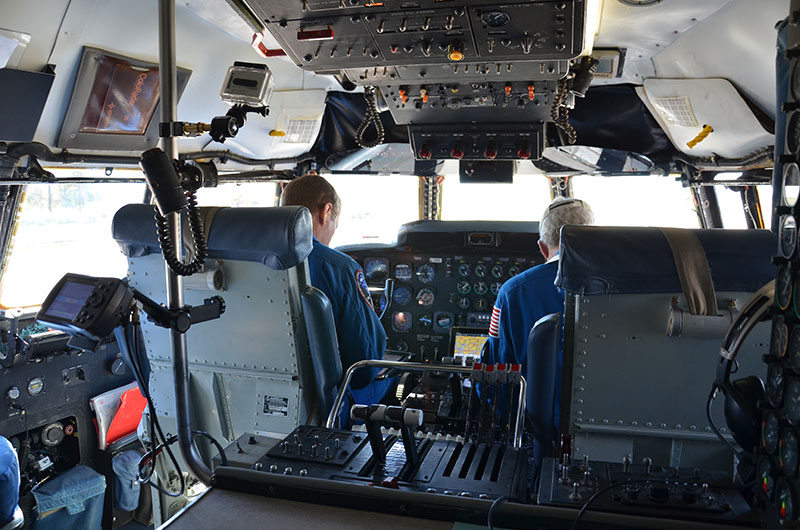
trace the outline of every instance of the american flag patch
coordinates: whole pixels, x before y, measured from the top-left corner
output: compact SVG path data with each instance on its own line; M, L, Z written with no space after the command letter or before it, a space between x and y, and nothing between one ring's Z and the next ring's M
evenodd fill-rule
M492 313L489 330L489 336L495 338L499 338L499 325L501 310L497 305L495 305Z

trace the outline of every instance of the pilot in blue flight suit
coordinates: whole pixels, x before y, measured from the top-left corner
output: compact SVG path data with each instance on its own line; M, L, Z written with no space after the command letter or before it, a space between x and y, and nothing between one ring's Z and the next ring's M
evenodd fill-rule
M540 233L538 246L547 262L527 270L505 282L498 294L490 321L489 338L484 347L482 361L486 363L509 363L522 365L522 374L527 374L527 342L529 333L538 319L553 313L564 313L564 294L555 286L560 245L560 230L565 225L585 225L593 223L593 214L588 205L581 200L558 197L546 208L539 225ZM560 379L555 385L560 393ZM556 423L559 414L556 409ZM559 356L559 374L561 360Z
M342 367L346 371L349 366L360 360L382 360L386 344L386 334L374 310L363 271L351 257L328 246L338 226L341 202L333 186L321 176L309 174L295 179L286 186L281 195L281 205L304 205L311 211L313 226L313 249L308 258L311 284L325 293L331 303L338 338ZM390 379L380 380L374 379L379 369L362 368L353 373L350 386L351 394L356 403L363 404L379 403L394 382Z

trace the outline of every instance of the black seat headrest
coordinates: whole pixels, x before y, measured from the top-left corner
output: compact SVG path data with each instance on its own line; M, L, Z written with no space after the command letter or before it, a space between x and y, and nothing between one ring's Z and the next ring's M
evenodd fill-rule
M581 226L563 226L561 233L559 270L555 284L570 293L584 295L615 294L674 293L683 291L669 244L658 228ZM716 292L754 292L775 276L775 269L770 257L776 252L777 239L770 231L762 230L691 229L697 237L705 252Z
M273 270L285 270L302 263L312 250L313 238L311 215L307 208L299 206L248 208L221 208L214 217L208 237L208 257L214 259L227 259L262 263ZM113 236L126 256L134 258L161 252L156 232L153 206L142 204L131 204L123 207L115 214L112 225Z

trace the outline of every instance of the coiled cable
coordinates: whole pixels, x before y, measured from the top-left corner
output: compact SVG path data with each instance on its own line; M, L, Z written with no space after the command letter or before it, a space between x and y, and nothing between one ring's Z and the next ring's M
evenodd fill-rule
M158 237L163 256L171 270L176 274L183 276L188 276L199 272L204 265L207 252L207 243L204 236L203 222L197 204L195 191L186 192L188 207L188 216L189 226L194 244L194 258L188 263L184 263L178 258L176 250L176 242L171 239L168 219L157 212L155 215Z
M357 129L355 135L355 139L358 146L362 148L367 148L376 147L384 142L384 129L380 117L380 113L377 107L376 92L376 88L372 86L365 86L364 91L364 96L366 103L366 113L364 119ZM370 141L365 141L363 135L372 124L376 132L376 136L374 140Z

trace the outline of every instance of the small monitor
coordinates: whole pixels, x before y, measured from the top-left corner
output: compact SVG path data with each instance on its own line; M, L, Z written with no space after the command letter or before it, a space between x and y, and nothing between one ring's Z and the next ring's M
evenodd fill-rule
M475 362L479 362L484 345L489 337L487 328L457 327L453 327L451 330L449 355L454 358L455 363L460 362L465 365L469 365Z
M68 321L73 321L80 311L95 288L94 284L75 281L66 281L61 288L42 316L52 318L54 317Z
M133 292L124 280L113 278L100 278L71 273L67 273L51 291L43 303L37 315L37 320L51 328L65 332L71 335L69 346L91 351L120 324L130 308Z
M160 81L158 64L116 54L109 51L84 46L80 65L73 90L57 143L58 147L78 149L142 151L157 146L158 137ZM178 67L177 76L177 94L179 98L187 84L191 71Z

